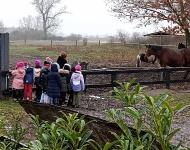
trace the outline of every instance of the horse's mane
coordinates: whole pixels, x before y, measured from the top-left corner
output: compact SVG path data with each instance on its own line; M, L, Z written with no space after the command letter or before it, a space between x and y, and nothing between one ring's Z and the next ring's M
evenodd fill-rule
M149 45L149 47L156 51L161 50L164 48L160 45Z

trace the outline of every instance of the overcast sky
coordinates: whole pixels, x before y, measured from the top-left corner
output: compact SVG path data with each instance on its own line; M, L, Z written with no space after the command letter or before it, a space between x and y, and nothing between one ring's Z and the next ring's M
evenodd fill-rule
M72 33L78 34L82 34L83 36L96 35L102 36L107 35L113 35L117 34L117 31L120 30L130 33L137 32L146 33L150 33L155 31L155 28L151 26L139 28L135 28L135 23L131 24L132 23L126 23L126 21L120 21L115 17L108 10L108 5L107 7L103 0L62 0L62 3L66 5L67 7L67 11L71 13L69 14L64 14L61 16L62 20L61 29L60 27L59 32L63 35L68 35ZM19 19L26 17L30 15L34 17L37 15L34 6L31 4L32 0L2 0L1 2L0 17L0 21L1 19L4 23L6 27L18 27L19 25Z

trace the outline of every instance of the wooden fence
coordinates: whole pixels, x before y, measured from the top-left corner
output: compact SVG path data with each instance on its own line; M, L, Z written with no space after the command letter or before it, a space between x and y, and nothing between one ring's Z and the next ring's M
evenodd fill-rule
M185 71L190 71L190 67L179 67L173 68L174 67L170 68L111 68L107 70L98 69L90 70L84 70L82 71L85 81L86 85L86 89L91 88L95 88L112 87L117 86L116 82L114 81L124 82L122 81L126 82L130 81L135 75L141 73L140 77L146 77L146 73L153 73L153 77L155 73L160 75L160 77L158 77L152 81L151 80L151 79L145 81L143 78L141 80L136 77L136 81L138 81L134 84L140 83L142 85L163 84L169 89L171 84L174 83L181 83L190 82L190 79L183 79L183 74L184 76ZM98 84L96 83L88 83L92 78L87 79L89 78L87 77L91 75L95 75L94 77L98 75L109 75L111 76L109 81L106 83ZM119 76L120 74L124 74L128 76L132 75L133 76L121 80ZM175 73L179 74L179 78L177 79L174 77L171 78L171 76L176 76ZM102 81L107 81L105 78L101 78ZM162 78L162 74L164 74L164 79Z
M134 84L140 83L142 85L147 85L164 84L166 88L168 88L169 89L171 84L181 83L190 82L190 79L183 79L183 74L184 76L185 71L190 71L190 67L178 67L172 68L174 67L166 68L152 68L146 67L132 68L126 67L128 68L122 67L117 67L113 68L105 69L81 70L84 77L86 90L87 89L92 88L97 88L114 87L119 85L114 81L124 82L128 82L134 77L136 78L136 82ZM7 85L7 89L11 89L12 80L11 71L7 72L1 72L2 76L6 76L7 82L6 80ZM162 78L162 74L164 74L164 79ZM121 77L120 75L124 75L124 78L123 76Z

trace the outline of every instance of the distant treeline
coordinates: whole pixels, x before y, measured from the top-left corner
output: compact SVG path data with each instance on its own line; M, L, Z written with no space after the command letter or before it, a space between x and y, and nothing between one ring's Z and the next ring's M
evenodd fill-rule
M130 35L127 33L120 31L118 31L118 34L114 36L108 36L100 37L96 35L97 36L82 36L81 34L77 34L73 33L69 35L65 36L59 36L51 34L48 34L48 36L47 40L54 41L69 41L73 43L75 43L75 45L79 44L80 42L84 45L88 45L91 41L96 41L97 44L104 43L120 43L124 44L129 43L136 43L141 44L150 43L154 44L171 45L176 45L179 43L186 43L185 36L165 36L161 37L157 36L156 37L148 36L143 36L143 34L141 33L136 32L131 35ZM10 41L16 41L20 40L25 41L25 45L29 40L43 40L43 31L35 29L30 29L26 30L19 28L10 28L5 31L8 32L10 36Z

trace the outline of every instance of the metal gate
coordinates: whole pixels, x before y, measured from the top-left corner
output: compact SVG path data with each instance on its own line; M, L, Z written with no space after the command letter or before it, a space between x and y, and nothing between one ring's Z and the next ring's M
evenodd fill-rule
M9 33L0 33L0 99L4 98L3 96L5 91L9 92L6 90L9 90L9 83L8 79L9 71Z

